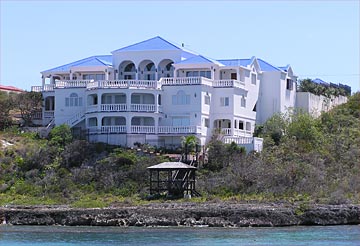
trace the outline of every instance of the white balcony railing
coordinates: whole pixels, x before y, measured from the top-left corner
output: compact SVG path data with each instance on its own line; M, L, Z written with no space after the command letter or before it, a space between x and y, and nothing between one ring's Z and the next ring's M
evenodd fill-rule
M221 130L222 134L226 136L243 137L251 137L252 135L251 131L247 131L242 129L223 128Z
M161 134L193 134L202 133L202 127L198 126L161 126L157 127L157 132L156 131L156 127L154 126L144 126L140 125L138 126L132 125L130 128L130 133L141 134L153 134L157 133ZM124 125L112 125L110 126L99 126L101 127L94 126L88 127L89 134L90 133L99 133L103 134L110 133L127 133L127 127Z
M117 112L126 111L127 109L127 105L125 104L101 104L101 111L108 111L112 112L116 111Z
M136 88L151 89L155 89L159 86L157 86L158 82L154 80L100 80L102 81L97 81L89 82L86 87L87 89L104 88Z
M156 109L155 104L131 104L131 111L144 112L155 112Z
M224 139L224 143L229 144L233 142L237 144L252 144L254 140L254 138L252 137L225 137Z
M110 126L101 126L100 130L102 134L103 133L126 133L126 126L124 125L114 125Z
M244 88L245 84L246 83L236 80L214 80L213 82L213 86L216 87L229 87Z
M198 85L203 84L207 85L212 86L212 80L207 78L201 77L180 77L178 78L162 78L160 81L161 85Z
M184 134L197 133L201 132L201 127L193 126L159 126L158 129L158 133L161 134Z
M55 88L84 88L88 85L87 84L92 82L92 80L62 80L60 81L56 81L55 84Z
M43 86L32 86L31 89L32 92L47 92L54 91L54 85L52 84L46 84Z
M44 118L54 118L54 111L44 111Z
M155 126L131 126L131 133L137 133L154 134L155 132Z

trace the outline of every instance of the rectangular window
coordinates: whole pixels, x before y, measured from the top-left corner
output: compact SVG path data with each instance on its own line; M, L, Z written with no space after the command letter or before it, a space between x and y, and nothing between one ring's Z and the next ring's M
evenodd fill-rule
M69 101L70 99L69 98L65 98L65 106L68 107L69 107Z
M242 130L244 129L244 122L243 121L239 121L239 129Z
M205 105L210 105L210 96L209 95L205 95L204 97L204 101Z
M221 97L220 100L220 106L229 106L229 97Z
M206 118L204 120L204 125L205 127L209 127L210 125L209 120L210 119Z
M172 121L173 126L189 126L190 124L190 118L188 117L174 117L173 116Z
M211 79L211 71L199 71L195 70L193 71L186 71L186 77L203 77Z
M231 79L233 80L237 80L237 73L231 73Z
M251 76L251 83L255 85L256 85L256 81L257 77L256 79L256 74L252 73Z
M246 122L246 131L251 131L251 123L250 122Z
M244 94L241 98L241 107L246 107L246 100Z
M286 88L288 90L293 90L293 80L289 79L287 79Z

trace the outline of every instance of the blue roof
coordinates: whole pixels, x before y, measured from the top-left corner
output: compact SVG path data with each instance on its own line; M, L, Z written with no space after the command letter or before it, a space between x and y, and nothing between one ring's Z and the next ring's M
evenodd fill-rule
M323 79L315 78L317 79L313 79L312 82L319 84L329 85L329 83L322 80Z
M257 59L261 70L264 71L282 71L282 70L274 66L263 60L258 58L259 59Z
M154 50L181 50L181 48L160 37L161 36L156 36L156 37L137 43L118 49L112 52L125 51L135 51Z
M196 55L198 56L194 56L182 61L175 63L176 64L204 64L209 63L216 64L222 66L223 66L223 64L216 60L202 56L203 55Z
M245 67L251 64L252 60L250 59L222 59L220 60L216 60L218 61L226 66L243 66Z
M112 66L112 55L101 55L99 56L93 56L76 61L68 64L57 67L48 70L42 71L45 72L63 72L68 71L73 67L78 67L97 66Z
M285 66L279 66L278 68L286 72L287 72L290 66L289 64Z

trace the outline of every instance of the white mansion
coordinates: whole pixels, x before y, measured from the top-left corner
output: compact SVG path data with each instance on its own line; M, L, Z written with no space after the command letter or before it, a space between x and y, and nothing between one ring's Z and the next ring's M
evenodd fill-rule
M262 139L252 137L256 123L262 123L276 112L283 112L299 104L309 108L307 102L309 96L301 96L302 103L296 103L296 78L290 66L276 67L258 58L214 60L203 56L167 41L160 37L156 37L113 51L111 55L93 56L42 72L42 86L33 86L32 91L43 92L44 106L41 119L43 125L64 124L86 130L90 141L98 141L131 147L137 142L160 146L172 147L180 144L182 136L195 135L202 146L210 139L215 129L220 129L225 142L234 142L244 145L247 149L262 150Z

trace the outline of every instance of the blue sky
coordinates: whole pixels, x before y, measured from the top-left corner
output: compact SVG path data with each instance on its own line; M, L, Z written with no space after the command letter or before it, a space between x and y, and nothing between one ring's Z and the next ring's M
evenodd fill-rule
M31 85L41 85L41 71L94 55L109 54L114 50L156 36L160 36L168 40L179 44L184 43L187 48L214 59L235 58L249 58L253 56L263 59L276 66L291 65L299 78L321 78L326 81L349 84L355 92L359 90L359 62L360 58L359 45L360 13L359 1L198 1L44 1L19 1L1 0L1 27L0 31L1 43L1 76L0 83L30 90Z

